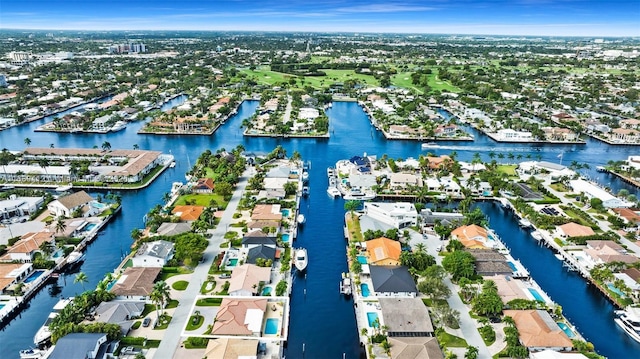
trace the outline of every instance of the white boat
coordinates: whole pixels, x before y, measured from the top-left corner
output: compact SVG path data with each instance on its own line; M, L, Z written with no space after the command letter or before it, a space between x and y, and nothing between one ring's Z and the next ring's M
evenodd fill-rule
M170 168L174 168L176 166L176 162L174 161L172 161L169 166Z
M84 260L86 258L85 257L84 253L77 251L73 251L68 255L66 263L70 265L78 263Z
M521 218L519 221L519 226L523 228L528 228L532 226L532 223L528 220L525 218Z
M308 183L309 179L309 173L305 171L305 172L302 173L302 179L303 183Z
M306 221L306 219L304 215L303 214L299 214L297 217L297 222L300 224L304 224Z
M299 248L295 250L294 264L297 270L301 272L306 270L308 263L307 250L304 248Z
M348 296L352 294L352 282L349 273L342 273L342 279L340 285L340 293L345 295Z
M49 314L45 322L41 328L37 332L34 337L34 344L37 346L46 342L50 339L51 335L51 331L49 329L49 325L54 318L74 299L70 298L68 299L62 299L53 307L53 311Z
M344 195L344 199L347 200L367 200L374 199L376 196L375 192L371 190L368 190L362 191L358 189L351 189Z
M327 191L328 195L334 198L342 196L339 190L335 187L331 186L333 187L328 187Z
M436 148L441 147L434 142L426 142L428 143L423 143L421 146L422 149Z
M118 121L111 127L110 131L112 132L116 132L125 129L127 125L127 122L123 121Z
M327 175L328 177L332 177L335 176L335 171L333 167L328 167L327 170Z
M640 308L632 307L627 307L627 310L618 310L614 311L615 319L614 317L614 322L622 329L633 339L640 344Z
M309 194L309 188L310 187L304 186L302 190L302 195L304 196L308 196Z
M43 358L44 356L47 352L46 350L36 349L31 348L31 349L20 350L19 354L21 359L36 359Z
M543 239L541 232L537 231L533 231L531 234L532 237L537 241L539 241Z

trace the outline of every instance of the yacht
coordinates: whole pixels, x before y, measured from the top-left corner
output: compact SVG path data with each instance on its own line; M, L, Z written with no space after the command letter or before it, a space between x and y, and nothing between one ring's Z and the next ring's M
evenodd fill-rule
M116 132L125 129L127 125L127 122L123 121L116 121L114 125L112 126L110 130L112 132Z
M332 177L335 176L335 171L333 167L328 167L327 170L327 175L328 177Z
M53 311L49 314L45 322L41 328L37 332L34 337L34 345L38 346L48 341L51 337L51 333L49 329L49 325L54 318L74 299L70 298L68 299L62 299L53 307Z
M618 310L614 311L615 319L614 317L614 322L622 329L633 339L640 344L640 308L632 307L627 307L627 310Z
M541 239L543 238L541 232L537 231L535 231L531 233L531 236L537 241L543 240Z
M305 172L302 173L302 179L303 183L308 183L309 179L309 173L305 171Z
M302 190L302 195L304 196L308 196L309 194L309 188L310 187L304 186Z
M38 359L43 358L47 351L45 350L30 348L31 349L20 350L19 354L21 359Z
M302 272L306 270L308 263L307 250L304 248L299 248L295 250L294 264L296 268L299 272Z
M74 264L82 262L85 258L85 257L84 253L77 251L73 251L68 255L66 264L67 263L69 265L74 265Z
M335 187L332 186L327 189L327 194L333 198L340 197L341 195L340 191Z
M304 224L306 221L306 219L304 215L303 214L299 214L297 217L297 220L298 224Z
M347 200L370 200L375 198L376 196L375 192L371 190L367 190L363 191L359 189L351 189L344 195L344 199Z
M352 285L351 278L348 273L342 273L342 279L340 285L340 293L345 295L346 296L350 296L352 293Z
M525 218L521 218L518 223L519 223L519 226L523 228L530 228L532 225L532 223L528 220Z
M438 148L440 146L436 144L438 143L432 142L426 142L428 143L423 143L421 146L422 149Z

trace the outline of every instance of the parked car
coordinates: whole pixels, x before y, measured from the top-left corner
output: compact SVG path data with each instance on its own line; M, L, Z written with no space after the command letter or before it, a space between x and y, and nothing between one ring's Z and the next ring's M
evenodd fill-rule
M150 325L151 321L152 320L148 317L143 320L142 325L144 327L148 327Z
M224 273L220 275L219 278L222 279L227 279L231 278L231 275L228 273Z

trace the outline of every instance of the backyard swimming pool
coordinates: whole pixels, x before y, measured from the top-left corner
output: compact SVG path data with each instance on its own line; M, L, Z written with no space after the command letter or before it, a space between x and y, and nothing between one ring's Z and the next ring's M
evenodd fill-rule
M45 271L43 270L37 270L33 272L24 280L24 282L25 284L30 283L34 281L42 275Z
M86 225L82 230L86 232L88 232L92 230L92 229L96 227L97 224L95 223L90 223Z
M358 262L361 264L367 264L368 262L366 257L362 255L358 255L357 258Z
M361 284L361 288L362 296L364 297L368 297L370 295L370 291L368 285L369 284L363 283Z
M238 261L238 259L236 258L231 258L233 259L229 259L228 262L227 266L230 267L236 266Z
M290 210L288 209L282 209L281 212L284 217L289 217L290 215Z
M607 286L611 291L617 294L621 297L624 298L626 297L624 293L619 289L612 284L613 283L608 283Z
M281 239L283 243L288 243L290 239L290 235L287 233L284 234L283 233Z
M268 318L266 321L265 330L265 334L269 334L273 335L278 333L279 325L279 319L275 318Z
M376 312L367 312L367 318L369 326L370 327L377 327L379 326L379 322L378 315ZM375 322L378 321L377 323Z
M262 292L262 296L270 296L272 291L272 288L270 287L267 287L263 288Z
M509 261L507 261L507 263L511 269L515 272L517 271L517 269L514 263L513 263Z
M530 288L528 288L528 290L532 295L535 299L536 301L545 302L544 298L538 293L536 289Z
M575 334L565 323L559 322L557 324L570 339L576 336L575 335Z

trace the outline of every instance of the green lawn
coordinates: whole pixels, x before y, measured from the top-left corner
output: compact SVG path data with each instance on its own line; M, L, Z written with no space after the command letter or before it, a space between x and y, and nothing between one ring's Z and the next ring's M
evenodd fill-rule
M181 291L186 290L186 289L190 282L182 280L180 281L175 281L177 282L173 283L172 288L175 290Z
M509 176L516 176L516 171L517 165L498 165L496 170L500 173L504 173L508 175Z
M263 66L254 70L246 69L239 71L250 77L255 78L258 83L265 84L272 86L279 83L288 82L292 77L297 79L296 87L301 88L305 86L310 86L316 88L326 87L337 82L343 82L349 79L357 79L369 85L376 86L380 84L372 75L356 74L354 70L344 70L322 69L327 75L325 76L309 76L301 78L299 76L276 72L269 70L268 66Z
M410 77L412 72L401 72L391 76L391 82L394 86L411 90L415 90L418 94L423 94L424 91L413 85Z
M226 208L228 202L226 202L222 196L215 194L190 194L184 195L179 197L175 203L175 205L186 205L188 200L191 204L194 200L196 205L208 207L210 206L211 200L215 200L219 209L223 209Z
M465 339L461 338L445 332L444 332L437 336L438 341L442 347L461 347L463 348L468 346L468 345Z
M160 280L165 280L173 276L183 274L189 274L194 272L184 267L163 267L163 269L160 275Z
M172 309L177 307L180 301L172 299L167 304L165 308L168 309Z
M437 77L438 71L437 69L433 69L433 73L428 76L428 83L429 87L433 90L437 90L443 92L451 92L458 93L463 91L459 88L446 81L441 80Z
M351 236L350 240L357 242L363 242L364 240L361 229L358 216L354 214L353 216L349 215L347 217L347 227L349 232Z
M220 306L221 302L222 302L222 298L201 298L203 299L199 299L196 303L196 306Z
M167 329L168 326L171 321L172 317L168 315L164 314L166 315L161 315L160 321L159 321L153 329L156 330L162 330Z

